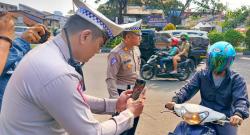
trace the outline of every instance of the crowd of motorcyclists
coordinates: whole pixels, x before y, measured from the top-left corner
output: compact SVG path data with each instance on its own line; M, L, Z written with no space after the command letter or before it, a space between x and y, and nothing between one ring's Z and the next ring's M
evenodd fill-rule
M98 12L76 0L74 1L79 7L79 11L69 19L62 32L53 38L46 37L45 42L40 42L48 30L44 25L39 24L32 27L28 30L19 38L14 39L14 23L11 17L4 14L0 14L0 107L0 135L21 133L28 134L51 134L56 135L67 133L76 135L80 134L93 135L91 134L105 135L122 134L133 135L135 131L129 133L123 132L133 127L136 118L142 113L145 99L145 95L142 95L137 101L130 98L132 86L135 80L139 78L136 65L140 65L140 54L137 47L141 39L141 35L140 28L137 28L140 22L129 25L119 25L112 22ZM189 82L182 87L171 100L167 99L166 108L172 110L175 104L181 104L189 100L200 90L201 96L201 101L200 105L207 107L224 114L229 118L230 124L225 124L224 126L212 125L218 135L237 135L237 126L242 124L243 120L249 117L249 105L247 88L244 78L230 68L235 59L236 53L234 47L228 42L221 41L214 44L208 49L207 58L206 69L196 72ZM123 34L123 41L119 47L114 49L109 57L108 61L109 68L108 73L113 74L108 76L106 81L111 88L118 93L116 98L109 99L97 98L84 94L85 88L81 66L93 56L107 40L121 33ZM173 66L172 70L168 74L178 74L178 63L187 59L191 44L189 42L190 39L188 34L182 33L179 38L175 37L168 38L169 43L166 49L158 52L162 56L159 61L160 69L160 73L165 74L167 66ZM101 123L94 119L91 112L114 114L111 119ZM30 47L30 43L45 43L33 50ZM131 84L125 83L126 79L130 79ZM42 58L37 61L33 58ZM136 59L134 63L130 58ZM58 66L63 68L58 71ZM82 25L79 21L85 22ZM107 81L110 79L114 81Z

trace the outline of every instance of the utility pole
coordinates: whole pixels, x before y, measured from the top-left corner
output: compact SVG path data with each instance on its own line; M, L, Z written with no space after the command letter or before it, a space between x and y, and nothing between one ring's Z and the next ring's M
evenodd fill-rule
M74 13L75 13L75 9L73 0L72 0L73 12Z

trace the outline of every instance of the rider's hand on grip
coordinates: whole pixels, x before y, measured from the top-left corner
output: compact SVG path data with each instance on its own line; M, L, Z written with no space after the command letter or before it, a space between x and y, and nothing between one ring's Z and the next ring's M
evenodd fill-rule
M174 108L175 102L169 102L165 104L165 108L166 108L170 110L174 110Z
M230 124L237 127L238 126L242 124L243 120L240 116L236 115L234 115L230 117Z

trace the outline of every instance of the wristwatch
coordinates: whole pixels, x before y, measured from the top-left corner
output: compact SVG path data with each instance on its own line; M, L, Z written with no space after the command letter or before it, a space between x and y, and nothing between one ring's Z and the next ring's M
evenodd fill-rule
M4 40L10 43L10 49L12 46L12 40L9 38L5 36L0 36L0 39Z

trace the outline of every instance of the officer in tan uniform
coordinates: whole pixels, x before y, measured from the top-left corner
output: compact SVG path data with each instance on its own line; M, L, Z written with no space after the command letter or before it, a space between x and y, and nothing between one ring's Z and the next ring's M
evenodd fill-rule
M63 29L62 33L44 44L30 51L21 61L14 72L7 86L3 99L2 111L0 117L0 135L64 135L68 134L73 135L117 135L132 127L134 118L138 116L142 113L144 99L135 101L130 98L131 91L126 91L121 94L120 98L116 99L99 98L91 96L85 94L85 88L81 65L82 63L86 62L98 52L107 39L117 35L123 31L125 27L114 23L97 11L86 4L77 0L73 0L79 9L76 14L69 17ZM95 119L92 113L101 114L112 114L118 111L120 114L106 121L100 122Z
M128 28L122 33L123 41L117 46L113 49L111 51L108 57L107 79L106 80L107 85L109 94L111 99L115 99L118 98L121 93L126 90L131 89L132 89L135 83L136 79L140 78L139 77L140 65L141 61L140 56L140 51L138 47L140 45L141 37L141 20L136 22L135 21L135 26ZM134 135L139 118L140 117L138 117L134 119L134 124L133 128L121 134L124 135Z

